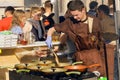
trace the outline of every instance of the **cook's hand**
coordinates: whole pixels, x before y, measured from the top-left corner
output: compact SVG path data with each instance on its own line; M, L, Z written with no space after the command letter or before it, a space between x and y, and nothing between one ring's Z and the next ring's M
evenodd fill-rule
M52 37L51 36L47 36L47 37L46 41L45 41L48 47L51 48L52 46Z
M47 53L43 51L35 51L35 55L39 56L40 57L46 57L47 55Z

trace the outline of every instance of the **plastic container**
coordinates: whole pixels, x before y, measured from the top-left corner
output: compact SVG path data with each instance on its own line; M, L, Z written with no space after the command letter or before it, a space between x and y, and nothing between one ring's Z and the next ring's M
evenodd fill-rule
M107 77L101 77L97 80L107 80Z

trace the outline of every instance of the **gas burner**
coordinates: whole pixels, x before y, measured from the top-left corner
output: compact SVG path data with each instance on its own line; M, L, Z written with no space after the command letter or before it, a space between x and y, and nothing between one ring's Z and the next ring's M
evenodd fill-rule
M83 80L81 78L77 78L67 77L62 77L58 80Z
M87 72L82 74L81 73L81 78L84 79L95 77L97 76L93 73L91 72Z
M64 73L52 74L48 74L50 75L40 72L36 71L38 72L34 71L30 71L28 74L28 72L24 72L18 73L15 71L9 71L9 74L10 80L38 80L36 79L45 80L79 80L88 79L93 77L94 78L95 77L94 73L89 72L81 73L80 75L76 74L73 74L67 75ZM96 80L98 79L93 79Z

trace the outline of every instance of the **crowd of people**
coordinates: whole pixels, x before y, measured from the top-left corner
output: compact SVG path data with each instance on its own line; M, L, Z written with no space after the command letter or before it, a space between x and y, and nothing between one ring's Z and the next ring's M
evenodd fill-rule
M13 31L11 32L18 35L22 35L26 37L26 39L28 38L30 33L32 33L35 37L35 41L44 41L45 39L46 33L48 29L52 27L55 23L53 19L54 14L52 10L53 8L53 4L48 0L47 2L46 0L44 7L37 6L33 6L29 9L25 10L25 11L21 9L15 9L14 7L10 6L6 7L5 12L4 11L5 15L5 17L4 18L0 20L0 31L4 31L8 30Z
M0 22L0 31L9 30L11 30L14 34L18 34L19 35L23 34L28 37L28 33L30 33L34 34L35 38L35 41L45 41L49 48L53 47L52 46L52 35L55 31L56 32L62 33L60 38L61 44L65 44L67 45L69 50L71 50L72 51L67 52L71 54L68 56L72 58L69 58L75 61L83 61L85 65L89 65L98 63L101 66L89 69L91 71L95 73L100 73L100 76L106 76L105 58L103 44L104 43L106 44L107 58L108 67L108 71L109 77L108 75L109 80L114 80L114 54L115 50L116 42L115 40L104 40L102 36L102 33L107 33L114 34L116 33L115 28L115 24L113 16L111 18L110 13L110 11L109 6L102 4L98 6L98 3L95 1L91 1L89 7L91 8L90 9L87 13L86 7L82 1L80 0L71 0L67 5L67 9L66 14L64 16L64 20L58 24L55 24L53 17L54 15L53 11L53 6L51 2L50 1L46 1L45 3L45 7L38 7L36 6L30 8L32 9L26 11L19 9L21 10L15 10L12 6L8 6L5 10L5 18L1 19ZM113 37L115 36L110 36Z

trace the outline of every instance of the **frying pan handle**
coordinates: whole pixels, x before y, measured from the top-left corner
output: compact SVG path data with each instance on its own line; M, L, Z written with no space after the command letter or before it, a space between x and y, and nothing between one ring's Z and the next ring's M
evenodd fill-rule
M75 74L80 75L82 73L79 71L71 71L69 72L64 72L68 75Z
M89 65L88 68L99 67L101 65L99 64L91 64L93 65Z
M72 63L72 65L81 64L83 64L83 61L80 61Z
M31 71L26 69L22 69L20 70L16 70L17 73L24 72L29 72Z

